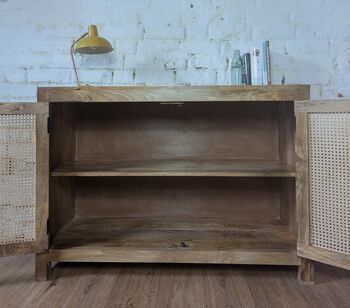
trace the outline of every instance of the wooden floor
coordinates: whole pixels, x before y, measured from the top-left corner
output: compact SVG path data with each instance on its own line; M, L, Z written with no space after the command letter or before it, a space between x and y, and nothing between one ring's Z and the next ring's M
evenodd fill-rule
M316 307L350 307L350 273L317 264L316 269L316 286L299 285L295 267L239 266L165 265L101 264L84 264L60 263L55 267L52 281L44 282L34 282L34 256L25 256L23 257L9 257L0 259L0 307L145 307L209 307Z

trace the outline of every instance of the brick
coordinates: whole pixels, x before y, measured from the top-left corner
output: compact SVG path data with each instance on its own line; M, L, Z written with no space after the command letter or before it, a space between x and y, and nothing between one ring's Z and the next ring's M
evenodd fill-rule
M106 24L103 29L104 29L106 38L111 39L109 40L116 39L135 40L139 40L142 38L144 27L141 21L141 15L140 11L133 9L128 9L122 10L116 5L121 2L115 2L116 7L112 9L112 18L110 24Z
M122 55L117 55L116 52L111 52L107 54L89 55L78 55L76 56L77 60L76 62L78 67L89 69L100 68L107 68L120 69L120 70L124 68L124 56Z
M284 74L285 75L287 84L299 84L297 83L306 84L322 84L324 85L329 84L332 77L330 72L319 68L297 69L288 68L284 70L276 70L272 72L272 76L273 82L280 83ZM276 81L276 75L279 74L279 77Z
M221 55L213 56L197 55L193 57L193 65L195 69L210 69L227 70L228 68L228 58L220 56Z
M72 69L47 68L43 67L42 68L38 67L28 68L28 82L30 83L34 83L57 84L70 84L71 82Z
M173 58L167 61L165 60L164 64L164 68L167 70L171 70L186 69L188 65L188 60L184 59L186 58L178 57L180 58Z
M137 84L154 85L166 85L174 83L174 73L173 71L151 70L136 70L135 75L135 81Z
M277 0L265 1L261 0L257 0L257 6L247 14L247 25L251 25L252 29L251 40L259 40L290 39L295 38L296 34L297 22L292 19L292 15L295 9L298 5L284 2ZM299 5L303 10L307 11L303 5ZM308 13L310 15L309 10Z
M184 27L180 25L180 14L177 14L176 11L171 11L168 6L163 5L162 9L153 9L148 11L142 15L144 30L144 38L149 39L155 39L178 40L183 40L185 32Z
M185 28L185 39L192 41L193 40L206 40L208 36L208 26L204 25L187 25Z
M37 86L36 84L30 84L10 83L0 83L0 101L7 102L35 102L36 100Z
M157 39L178 40L183 40L185 35L185 31L183 27L179 26L175 26L170 24L163 25L159 25L156 20L153 21L146 24L145 23L145 28L144 37L147 39Z
M340 72L348 77L348 73L350 72L350 40L332 40L330 43L331 49L330 54L334 61L334 70Z
M217 72L214 70L198 70L190 71L180 70L176 72L176 83L179 84L184 84L189 83L192 85L205 85L216 84L217 82Z
M151 4L151 0L129 0L127 1L117 1L115 2L116 4L115 8L119 10L128 9L145 9L149 8Z
M142 41L138 44L137 53L136 55L127 55L125 58L125 69L147 69L156 70L167 69L167 65L172 62L181 63L175 59L185 59L184 54L181 42L168 40L163 42L162 44L157 44L159 40L147 40Z
M286 50L288 53L297 54L309 54L307 55L314 54L329 54L330 52L330 41L327 39L316 39L314 38L312 39L305 37L301 39L300 38L291 40L286 40L285 42L285 46ZM271 44L271 49L273 49L275 44Z
M151 0L151 6L150 6L148 11L151 12L152 16L153 17L166 19L168 16L169 20L173 18L175 14L176 15L179 15L180 10L182 5L181 2L183 1L168 1L164 2L164 0ZM167 16L164 16L164 14L160 15L153 15L154 11L155 13L156 11L160 11L167 14Z
M339 98L339 96L341 96L345 98L349 98L350 96L350 88L348 84L332 84L324 86L323 85L322 92L322 98L327 99L332 99Z
M195 25L205 27L209 20L212 19L214 10L212 0L185 0L181 2L181 24L185 26Z
M284 74L288 83L312 83L312 97L336 97L340 92L346 97L350 97L349 85L350 77L350 27L348 16L350 5L348 0L330 1L309 0L302 5L292 2L253 0L238 1L226 0L193 0L173 1L153 0L105 1L97 7L95 2L88 2L63 0L59 1L12 1L0 0L0 39L7 44L0 52L0 99L5 100L35 100L36 85L64 85L75 84L69 50L71 43L87 29L87 25L92 22L98 25L100 35L110 40L116 49L112 54L97 56L76 56L79 73L83 81L92 84L133 84L137 83L158 84L190 83L195 84L230 84L230 70L226 60L232 58L234 49L240 49L242 53L247 52L253 47L259 47L264 40L270 40L272 57L272 75L274 83L279 84Z
M114 40L114 52L118 54L124 54L131 55L136 54L137 48L137 44L138 40L119 39L115 39L117 40Z
M319 85L311 85L310 90L310 95L311 99L321 99L322 97L323 92L322 89L322 85L318 84Z
M247 39L251 33L247 31L247 22L246 15L238 11L232 12L226 12L218 16L210 21L209 26L209 39L222 40L228 41L242 39Z
M348 14L350 7L349 1L343 0L337 1L336 3L332 1L324 1L310 0L308 3L307 9L301 5L295 7L292 19L297 25L297 36L304 37L328 38L339 39L350 38L350 24L345 21L348 19Z
M112 69L106 70L108 69L79 69L78 72L79 78L81 83L85 84L98 85L112 85L113 71ZM72 77L72 81L74 80Z
M113 85L125 85L132 84L136 81L133 80L133 70L113 70L112 73L112 81Z
M4 68L0 68L0 82L3 83L23 83L27 82L27 68L18 68L12 67L14 68L6 67Z
M218 54L220 50L219 43L215 41L209 40L204 40L206 41L200 40L196 40L198 41L185 41L183 45L184 50L186 53L196 55L196 54L211 55L216 55Z

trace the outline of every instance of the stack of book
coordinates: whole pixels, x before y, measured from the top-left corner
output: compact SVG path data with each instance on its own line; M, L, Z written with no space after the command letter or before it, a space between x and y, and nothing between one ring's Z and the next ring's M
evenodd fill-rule
M270 47L269 40L263 43L262 48L254 48L251 53L245 53L242 57L243 68L242 71L242 83L246 85L271 85L271 64Z

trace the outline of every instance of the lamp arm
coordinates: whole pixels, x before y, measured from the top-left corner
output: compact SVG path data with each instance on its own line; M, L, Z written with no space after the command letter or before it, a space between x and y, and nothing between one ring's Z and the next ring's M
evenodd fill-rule
M76 81L79 88L80 86L80 84L77 72L74 56L74 46L82 39L89 34L86 32L77 39L78 40L73 41L73 44L71 45L70 52L72 62L75 75L76 79Z

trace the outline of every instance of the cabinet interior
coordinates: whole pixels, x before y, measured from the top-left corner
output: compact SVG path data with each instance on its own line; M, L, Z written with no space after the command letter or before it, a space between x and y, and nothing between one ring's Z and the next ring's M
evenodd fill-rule
M51 161L50 192L50 250L55 251L81 251L92 256L98 250L114 250L120 252L120 260L140 262L137 252L158 252L150 257L141 259L151 262L183 262L234 263L279 264L297 264L296 250L295 195L295 168L294 141L295 123L293 102L187 102L171 104L149 103L50 103L50 157ZM212 252L218 254L217 259L210 257ZM67 260L73 261L73 252Z

